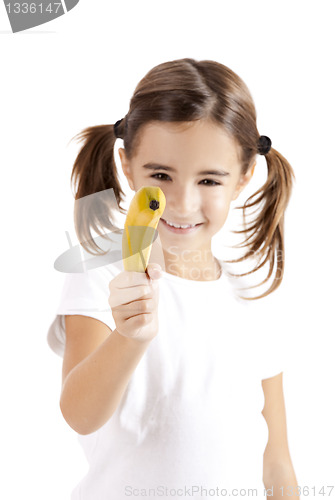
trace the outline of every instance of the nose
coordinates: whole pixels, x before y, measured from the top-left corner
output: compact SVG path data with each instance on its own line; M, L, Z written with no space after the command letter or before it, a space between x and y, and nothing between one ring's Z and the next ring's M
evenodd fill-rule
M200 195L198 190L196 186L192 186L188 184L183 185L175 186L174 187L167 200L167 204L169 209L169 214L176 216L179 220L182 219L186 221L189 216L193 217L201 211L201 204Z

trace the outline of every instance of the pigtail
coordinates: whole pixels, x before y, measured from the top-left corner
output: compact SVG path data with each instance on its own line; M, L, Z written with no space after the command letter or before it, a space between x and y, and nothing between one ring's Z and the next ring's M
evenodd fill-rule
M268 274L262 282L250 288L254 288L264 284L274 275L271 287L258 297L242 297L248 300L253 300L267 296L278 288L283 278L285 253L284 246L284 215L290 199L294 177L293 169L287 160L275 149L271 149L265 156L268 170L268 178L264 185L245 201L244 206L236 208L243 210L244 229L233 233L246 234L244 242L236 247L248 247L246 253L240 258L229 262L240 262L248 258L258 257L258 261L255 267L249 272L232 276L245 276L260 270L267 262L269 265ZM256 207L256 216L250 221L246 223L246 216L248 209Z
M95 248L99 255L101 249L95 242L91 233L91 228L103 237L104 233L99 230L104 228L114 231L119 229L114 223L113 210L119 210L122 214L127 212L119 205L125 196L119 181L114 156L114 147L116 140L114 125L102 125L89 127L83 130L73 138L84 143L74 163L70 181L75 185L75 200L80 200L75 203L74 214L74 219L76 234L81 244L89 253L94 254L89 248ZM101 196L88 196L95 193L101 193ZM110 192L102 193L109 189L113 189L112 196ZM80 201L85 198L84 203Z

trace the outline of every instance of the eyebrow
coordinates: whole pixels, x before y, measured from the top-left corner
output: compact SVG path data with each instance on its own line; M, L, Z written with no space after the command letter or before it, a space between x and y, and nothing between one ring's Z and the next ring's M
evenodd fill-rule
M173 168L169 166L161 165L153 163L147 163L143 165L143 169L144 168L156 171L157 170L163 170L173 172L178 172ZM223 176L227 176L231 175L227 172L222 170L204 170L199 172L198 171L198 175L210 175Z

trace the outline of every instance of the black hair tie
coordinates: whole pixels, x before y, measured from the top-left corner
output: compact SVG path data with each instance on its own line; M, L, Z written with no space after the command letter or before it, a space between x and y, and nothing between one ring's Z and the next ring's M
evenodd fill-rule
M119 120L114 124L114 134L116 138L122 138L120 134L119 134L117 129L118 127L121 123L123 119Z
M266 155L270 151L272 143L269 137L263 135L259 137L258 146L258 153L262 155Z

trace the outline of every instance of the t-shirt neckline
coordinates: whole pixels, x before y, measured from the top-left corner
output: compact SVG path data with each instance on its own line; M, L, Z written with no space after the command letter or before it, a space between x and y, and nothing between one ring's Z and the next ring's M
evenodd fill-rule
M212 286L216 283L220 284L226 276L226 272L221 261L217 259L221 269L221 273L218 279L212 280L203 281L193 280L181 277L167 272L162 269L162 276L169 281L175 282L183 285L195 287L207 287Z

